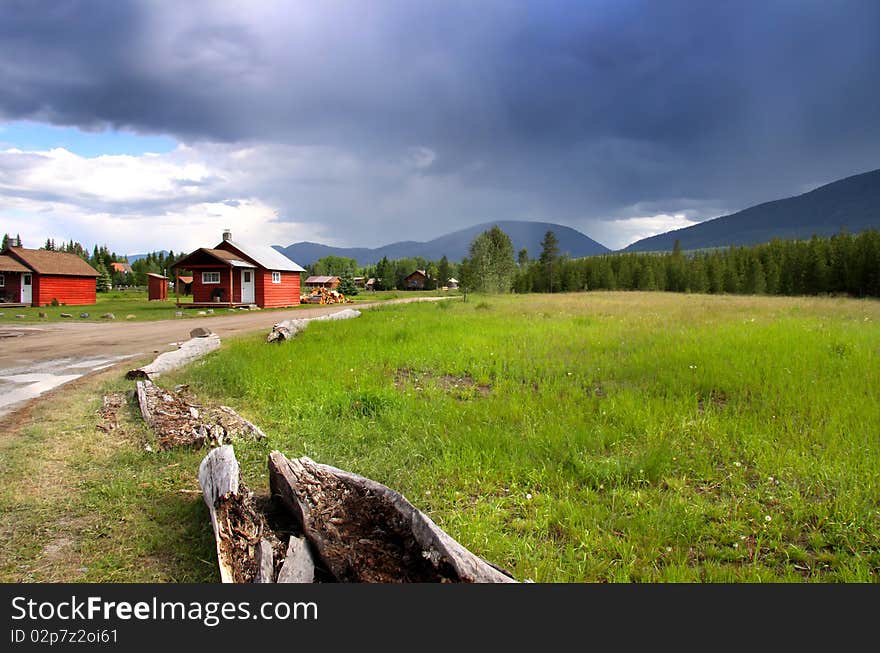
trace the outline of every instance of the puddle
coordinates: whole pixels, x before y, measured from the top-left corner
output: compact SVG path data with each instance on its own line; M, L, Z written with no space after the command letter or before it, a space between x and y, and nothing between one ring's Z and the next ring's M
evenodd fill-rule
M141 355L132 354L109 357L80 359L66 358L38 362L23 366L0 370L0 416L7 414L18 404L35 398L53 389L90 373L106 369L123 360Z

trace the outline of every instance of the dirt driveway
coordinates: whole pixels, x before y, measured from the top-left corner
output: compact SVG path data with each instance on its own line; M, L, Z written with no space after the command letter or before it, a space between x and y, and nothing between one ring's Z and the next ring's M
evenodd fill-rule
M187 340L192 329L204 327L219 335L222 339L261 330L269 331L273 324L286 319L315 317L350 308L359 310L377 305L444 300L444 297L421 297L355 304L323 306L282 311L245 311L235 314L193 319L140 322L68 322L48 323L37 326L0 325L0 416L7 414L47 391L83 376L109 368L131 358L142 357L174 349L180 341Z

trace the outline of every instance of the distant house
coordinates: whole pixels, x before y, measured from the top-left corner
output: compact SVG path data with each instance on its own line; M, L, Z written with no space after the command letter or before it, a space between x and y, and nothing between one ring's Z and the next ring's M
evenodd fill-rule
M132 274L133 270L130 264L123 262L111 262L111 272L115 273L128 274Z
M340 285L341 279L337 276L309 276L305 281L305 287L309 290L317 288L335 289Z
M91 305L96 303L96 280L99 274L92 266L75 254L43 250L36 250L13 246L0 253L0 297L8 302L37 307L52 304L53 300L60 304L75 305Z
M366 277L353 277L353 281L355 286L358 288L362 288L362 289L366 287Z
M459 282L458 280L454 278L450 278L447 283L446 285L447 289L452 290L458 289L459 287Z
M421 290L425 289L428 278L425 270L416 270L404 279L404 288L408 290Z
M271 247L233 242L231 232L226 230L221 241L215 248L202 248L195 250L171 267L177 271L193 271L192 281L193 303L184 305L197 307L202 305L278 307L298 305L300 301L300 273L304 271L302 267Z

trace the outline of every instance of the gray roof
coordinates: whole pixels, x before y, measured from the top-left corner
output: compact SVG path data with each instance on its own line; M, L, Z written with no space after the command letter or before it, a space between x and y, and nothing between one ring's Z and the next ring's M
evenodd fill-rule
M264 269L276 271L305 272L305 269L272 247L264 245L256 245L248 243L244 244L237 241L227 241L231 245L255 261Z

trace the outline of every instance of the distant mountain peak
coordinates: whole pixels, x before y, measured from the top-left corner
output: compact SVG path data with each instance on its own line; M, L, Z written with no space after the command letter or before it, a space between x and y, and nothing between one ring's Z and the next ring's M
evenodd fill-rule
M775 239L808 239L814 235L831 236L844 230L855 233L872 228L880 228L880 169L843 178L799 195L762 203L735 213L704 221L698 224L642 239L626 247L623 251L670 251L677 239L685 250L757 244Z
M574 257L590 256L610 252L608 248L571 227L548 222L505 220L497 220L483 223L453 232L425 242L413 241L400 241L376 248L348 248L334 247L312 242L298 242L285 247L275 245L276 249L301 265L308 265L325 256L334 255L357 259L359 265L373 265L384 256L395 259L419 256L429 260L438 260L445 256L451 261L459 261L466 256L471 243L478 234L496 225L511 237L515 252L525 248L531 257L537 257L541 250L540 242L548 230L553 230L559 241L559 252Z

